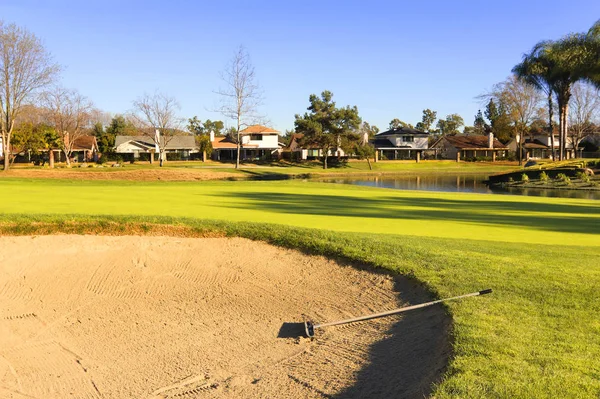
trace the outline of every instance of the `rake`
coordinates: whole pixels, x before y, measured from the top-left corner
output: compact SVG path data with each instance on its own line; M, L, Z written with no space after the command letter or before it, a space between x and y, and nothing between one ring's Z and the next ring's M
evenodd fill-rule
M414 305L387 311L358 317L325 323L319 324L315 324L311 321L306 321L304 325L306 336L312 338L315 334L315 329L353 323L378 318L385 317L408 311L428 307L443 302L492 293L492 289L487 289L476 292L462 295L433 301Z

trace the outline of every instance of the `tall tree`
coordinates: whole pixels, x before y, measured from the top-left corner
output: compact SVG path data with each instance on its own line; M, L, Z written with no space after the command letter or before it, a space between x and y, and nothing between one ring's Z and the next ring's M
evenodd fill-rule
M485 113L484 113L489 122L490 127L492 132L500 141L505 142L509 141L513 134L514 130L511 126L509 117L506 110L506 107L502 101L495 101L495 98L490 98L486 106Z
M74 144L78 138L86 135L86 130L90 125L93 106L90 100L85 97L75 90L60 87L56 87L52 90L44 93L42 102L47 114L47 120L54 128L60 139L60 148L65 155L67 164L70 167L70 159Z
M250 125L259 118L258 109L262 101L262 93L257 82L254 68L251 62L249 54L243 46L240 46L221 76L222 79L225 84L225 89L220 89L217 93L221 96L222 102L219 110L223 116L236 121L236 140L237 145L236 168L240 167L240 152L241 144L240 133L243 127Z
M419 130L426 132L430 132L433 125L434 124L437 117L437 112L429 109L424 109L423 112L422 121L418 123L417 122L416 128Z
M159 163L161 167L166 159L166 147L173 137L181 133L181 124L182 120L177 115L180 106L177 100L173 97L163 93L156 92L152 95L145 94L133 102L134 109L132 115L134 119L141 128L142 135L152 138L155 145L159 152Z
M8 171L10 164L10 145L15 122L22 110L25 103L30 100L38 91L51 83L56 77L60 70L59 66L53 62L51 57L36 36L24 29L12 24L6 24L0 20L0 130L2 141L2 151L4 155L4 170Z
M583 139L588 135L593 133L595 128L594 122L597 122L600 115L600 91L592 86L586 84L578 83L573 87L570 107L571 111L569 114L569 140L575 150L576 150ZM574 152L577 156L577 151Z
M340 108L336 107L336 103L332 100L333 94L329 91L323 91L320 98L314 94L310 95L309 99L310 105L307 109L309 111L302 116L295 114L295 132L304 134L300 144L314 146L321 150L323 155L323 168L327 170L327 161L330 151L339 147L344 148L348 150L358 139L357 131L361 123L361 119L358 114L357 106Z
M482 114L481 110L478 110L478 112L475 117L473 127L473 133L477 135L484 135L486 132L486 124Z
M568 127L569 102L572 95L572 85L582 79L600 87L600 24L600 19L590 29L587 33L575 34L568 35L556 41L544 41L537 44L530 53L525 55L522 62L514 67L513 71L522 79L531 84L546 91L550 103L554 93L558 104L560 141L559 158L564 160ZM549 104L549 113L554 108Z

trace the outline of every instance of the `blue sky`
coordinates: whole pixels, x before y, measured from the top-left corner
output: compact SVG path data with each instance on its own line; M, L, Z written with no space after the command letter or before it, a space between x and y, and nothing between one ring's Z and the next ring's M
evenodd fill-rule
M25 27L39 37L58 63L64 66L62 85L78 90L106 112L123 113L130 110L132 101L146 92L162 91L177 98L181 105L181 116L187 118L197 115L201 119L223 119L215 110L219 98L214 92L223 86L219 76L240 44L248 49L265 98L260 110L277 130L293 129L294 114L305 112L310 94L331 90L338 105L356 105L364 120L384 129L394 117L416 125L425 107L437 111L438 118L457 112L471 125L480 104L475 98L509 75L511 69L536 42L545 39L556 39L570 32L586 31L600 16L600 0L444 1L285 1L141 1L1 0L0 16L4 21Z

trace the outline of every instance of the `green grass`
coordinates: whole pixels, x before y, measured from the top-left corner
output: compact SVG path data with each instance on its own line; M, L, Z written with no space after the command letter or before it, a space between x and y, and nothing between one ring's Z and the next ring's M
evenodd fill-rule
M3 199L0 230L9 234L110 232L118 234L148 229L155 224L188 226L198 234L213 233L257 239L314 253L339 257L393 270L417 278L438 296L445 297L493 287L494 294L479 299L451 303L447 306L454 319L454 355L444 380L435 390L436 398L599 398L600 389L600 203L588 200L445 193L399 191L296 181L268 182L143 183L86 181L82 182L0 179L0 189L9 195Z

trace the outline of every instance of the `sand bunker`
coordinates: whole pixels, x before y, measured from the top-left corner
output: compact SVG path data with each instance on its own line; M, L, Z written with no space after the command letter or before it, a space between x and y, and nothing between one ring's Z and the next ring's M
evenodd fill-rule
M0 237L0 398L264 398L421 397L428 394L447 362L449 320L438 306L423 311L319 331L316 339L277 337L283 322L298 322L308 318L320 323L406 305L401 300L414 303L429 299L408 282L386 275L243 239L195 239L160 237L61 236Z

